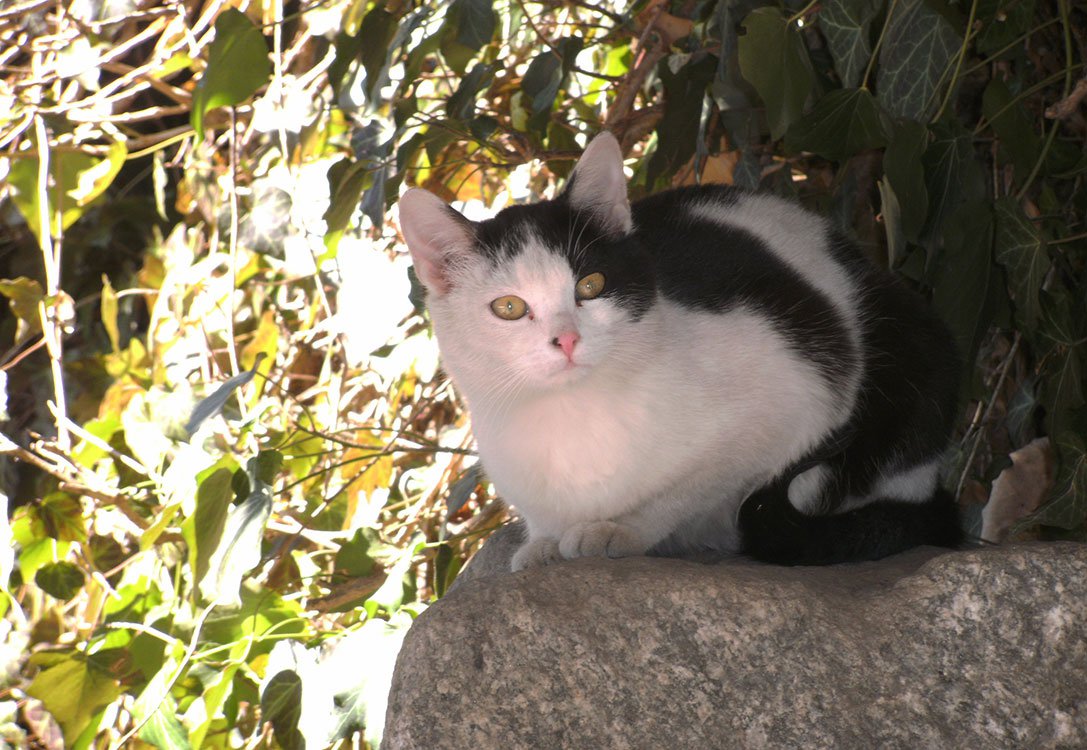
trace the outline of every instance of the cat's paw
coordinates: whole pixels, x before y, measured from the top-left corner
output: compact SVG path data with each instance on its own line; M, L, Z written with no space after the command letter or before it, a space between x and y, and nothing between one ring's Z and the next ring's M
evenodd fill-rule
M559 543L559 550L564 558L591 557L607 557L616 558L643 554L648 547L639 535L629 526L609 521L600 521L579 524L572 527L563 534Z
M564 560L559 551L558 541L552 538L544 537L528 540L514 553L511 563L511 567L514 572L530 568L548 565Z

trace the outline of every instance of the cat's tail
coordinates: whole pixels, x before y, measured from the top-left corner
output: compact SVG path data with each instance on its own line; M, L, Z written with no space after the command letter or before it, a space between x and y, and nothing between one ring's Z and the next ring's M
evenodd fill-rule
M794 508L783 493L758 493L746 500L740 511L739 526L744 552L757 560L784 565L820 565L880 559L922 544L953 548L961 546L964 540L957 506L950 492L940 489L930 500L922 503L887 500L878 500L844 513L816 516L805 515Z

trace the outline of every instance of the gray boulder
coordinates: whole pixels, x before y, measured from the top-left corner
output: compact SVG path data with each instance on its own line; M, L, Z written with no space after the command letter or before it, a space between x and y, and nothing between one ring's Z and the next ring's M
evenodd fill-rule
M824 568L782 568L735 559L711 564L654 558L586 559L511 575L507 568L519 531L510 529L488 543L448 595L423 613L411 628L400 653L390 693L383 748L965 748L1087 748L1087 545L1068 543L1032 544L953 552L923 548L879 562Z

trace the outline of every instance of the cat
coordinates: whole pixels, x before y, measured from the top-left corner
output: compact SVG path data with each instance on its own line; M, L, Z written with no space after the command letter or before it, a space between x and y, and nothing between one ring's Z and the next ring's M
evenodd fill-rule
M482 465L499 493L523 515L528 537L512 558L516 570L587 556L619 557L646 554L746 553L758 559L785 564L820 564L881 557L920 544L955 546L962 540L954 500L938 486L939 465L955 419L959 364L952 336L920 297L868 261L821 218L784 199L715 185L674 188L630 203L618 141L605 131L590 141L558 198L505 208L491 219L474 223L421 187L407 190L399 201L400 226L421 282L445 369L468 404Z

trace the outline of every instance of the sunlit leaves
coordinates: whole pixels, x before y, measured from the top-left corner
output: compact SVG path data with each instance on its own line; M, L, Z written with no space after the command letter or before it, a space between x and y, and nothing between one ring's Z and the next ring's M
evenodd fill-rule
M778 8L758 8L747 16L743 23L747 33L740 37L738 46L740 68L745 79L753 85L766 105L766 115L772 138L780 138L794 121L799 118L815 84L814 75L805 45L795 24L790 24Z
M216 35L208 54L208 65L194 92L191 122L199 140L203 138L205 113L218 107L236 105L247 99L269 80L271 69L267 46L260 31L242 12L229 7L219 15L215 24Z
M82 589L85 578L81 569L73 563L65 561L61 561L45 565L37 570L34 577L35 584L41 589L52 596L62 601L69 601Z
M949 62L961 45L961 38L946 20L923 0L895 0L889 4L886 34L880 53L877 87L879 101L887 111L894 115L924 122L935 110L938 103L938 88L942 82Z
M27 693L41 700L62 728L67 744L71 745L98 710L113 701L122 692L117 681L89 660L78 654L70 653L48 661L27 688Z
M12 161L7 180L14 189L10 195L30 228L42 245L42 193L46 196L48 205L44 207L48 220L47 228L53 237L58 236L82 216L84 212L110 185L124 164L128 151L124 141L113 141L106 149L87 150L71 149L52 151L48 156L48 185L44 187L39 184L40 168L40 155L36 149L24 152Z
M39 331L41 327L41 320L39 310L45 296L43 288L38 281L25 277L19 277L14 279L6 279L0 280L0 294L7 298L11 311L19 321L16 332L16 341L22 340L27 334Z

